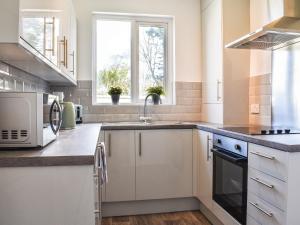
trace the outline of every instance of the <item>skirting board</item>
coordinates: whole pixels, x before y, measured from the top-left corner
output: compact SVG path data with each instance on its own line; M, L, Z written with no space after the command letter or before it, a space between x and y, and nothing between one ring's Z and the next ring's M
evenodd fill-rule
M203 215L214 225L224 225L213 213L200 202L200 210Z
M200 201L195 198L180 198L178 199L171 199L155 200L139 201L117 202L109 202L111 203L106 202L102 203L102 213L103 217L117 216L134 215L150 214L159 213L175 212L193 210L200 210Z

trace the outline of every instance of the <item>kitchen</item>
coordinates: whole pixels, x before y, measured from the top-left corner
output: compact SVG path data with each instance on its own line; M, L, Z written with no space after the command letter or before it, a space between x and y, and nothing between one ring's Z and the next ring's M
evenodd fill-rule
M50 1L40 0L2 0L0 11L0 131L0 225L34 225L149 224L280 225L296 225L300 219L296 209L299 203L297 167L300 161L300 125L298 121L297 65L298 39L300 34L299 15L300 2L293 0L171 0L161 1L113 0L91 1L75 0Z

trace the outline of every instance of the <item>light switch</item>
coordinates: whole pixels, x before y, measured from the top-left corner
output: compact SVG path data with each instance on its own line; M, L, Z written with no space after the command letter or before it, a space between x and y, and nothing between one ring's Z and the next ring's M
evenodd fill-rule
M253 114L259 114L260 112L260 105L258 104L251 104L250 109L250 113Z

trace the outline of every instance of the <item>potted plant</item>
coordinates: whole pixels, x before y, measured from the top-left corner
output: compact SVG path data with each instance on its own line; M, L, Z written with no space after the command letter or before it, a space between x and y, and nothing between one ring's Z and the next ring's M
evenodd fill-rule
M117 86L113 86L115 87L110 87L108 93L111 96L112 102L114 105L118 105L119 103L120 95L121 95L123 91L121 87Z
M154 86L147 88L146 91L148 95L152 95L152 100L154 105L158 105L161 99L160 100L160 96L165 94L164 90L162 86Z

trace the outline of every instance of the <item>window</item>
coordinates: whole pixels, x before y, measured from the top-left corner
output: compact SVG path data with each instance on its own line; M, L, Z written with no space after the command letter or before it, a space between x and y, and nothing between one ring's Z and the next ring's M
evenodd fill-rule
M119 86L123 89L123 93L120 99L120 103L129 104L142 103L147 95L146 92L147 88L154 86L162 86L166 94L162 98L165 104L173 104L173 38L173 21L171 17L153 17L147 16L104 14L98 13L94 15L93 26L93 39L93 101L94 104L107 104L111 102L110 96L107 94L109 88L113 86Z

